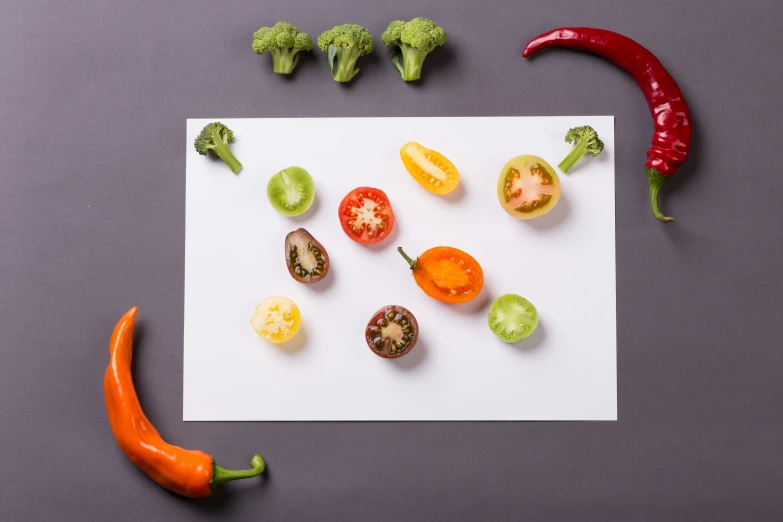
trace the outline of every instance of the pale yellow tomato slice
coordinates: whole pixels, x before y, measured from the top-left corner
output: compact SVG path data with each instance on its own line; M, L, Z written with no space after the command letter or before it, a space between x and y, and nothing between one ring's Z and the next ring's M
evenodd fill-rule
M413 178L428 191L440 195L447 194L455 190L459 183L459 172L450 160L438 152L424 147L416 142L411 142L404 145L399 152L405 167Z
M499 202L505 211L516 218L526 220L540 216L548 212L555 206L559 199L561 190L559 177L554 170L546 161L539 157L531 155L522 155L511 159L504 166L500 174L497 189Z
M301 326L301 316L299 308L293 301L285 297L274 296L263 300L256 308L250 322L258 335L262 338L273 343L281 343L293 338Z

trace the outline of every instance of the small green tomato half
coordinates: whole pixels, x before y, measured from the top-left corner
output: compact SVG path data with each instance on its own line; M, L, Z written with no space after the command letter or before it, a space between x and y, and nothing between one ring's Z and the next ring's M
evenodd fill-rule
M269 180L267 187L267 195L270 202L277 212L286 216L297 216L308 210L314 200L315 190L313 180L309 173L303 168L291 166L273 175Z
M491 306L488 316L488 322L490 330L503 341L510 343L514 343L524 340L534 332L538 323L538 314L535 306L526 299L516 294L506 294L497 298Z

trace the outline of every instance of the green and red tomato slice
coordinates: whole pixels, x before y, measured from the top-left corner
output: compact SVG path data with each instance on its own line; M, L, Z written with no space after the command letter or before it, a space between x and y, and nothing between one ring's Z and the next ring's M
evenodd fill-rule
M561 191L559 178L555 171L546 161L539 157L530 155L522 155L511 159L504 166L498 179L497 192L499 201L503 209L514 218L525 220L534 218L549 212L559 201Z

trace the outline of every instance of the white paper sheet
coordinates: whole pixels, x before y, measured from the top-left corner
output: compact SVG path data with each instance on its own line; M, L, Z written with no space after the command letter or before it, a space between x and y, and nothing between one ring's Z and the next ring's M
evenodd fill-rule
M203 126L211 120L195 119L187 121L187 192L183 418L190 421L289 420L613 420L617 419L614 158L614 121L612 116L590 117L220 119L236 133L232 149L245 168L236 176L220 161L199 156L191 145ZM527 222L510 218L497 202L496 185L501 167L513 156L534 153L555 166L571 149L562 139L569 126L593 125L607 146L599 158L585 157L567 176L561 173L562 199L549 214ZM403 246L411 256L441 244L466 250L482 264L486 280L483 294L471 303L451 307L427 297L416 285L396 246ZM357 186L375 186L387 192L397 220L393 234L381 244L369 247L352 242L342 231L336 210L344 195ZM364 327L378 308L393 303L413 311L421 327L417 348L398 360L375 357L364 341ZM456 192L446 197L430 194L413 180L399 160L400 145L415 140L446 155L459 169L462 181ZM537 307L541 324L531 337L515 346L503 343L488 330L487 313L493 298L505 293L522 294ZM284 235L301 226L309 230L326 248L332 261L330 276L316 285L302 285L288 275L284 255ZM305 215L293 218L279 216L267 201L265 189L269 176L293 164L309 170L316 184L316 201ZM286 296L296 301L303 315L303 329L286 345L272 345L258 338L248 321L258 302L274 294Z

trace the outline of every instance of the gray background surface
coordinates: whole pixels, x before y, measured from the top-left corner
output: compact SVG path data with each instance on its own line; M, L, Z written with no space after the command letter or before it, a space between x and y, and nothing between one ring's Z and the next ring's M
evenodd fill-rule
M783 8L779 1L465 1L403 0L372 6L358 0L311 2L243 1L1 1L0 6L0 447L4 478L0 496L3 520L373 520L722 521L783 519L783 422L780 416L783 306L780 152L783 64L780 42ZM182 396L185 122L186 117L565 115L616 114L619 422L594 423L182 423ZM134 375L146 413L169 441L212 452L225 467L241 467L257 451L268 459L269 473L263 482L235 483L211 499L192 501L173 496L149 480L119 452L107 424L101 387L114 322L133 304L141 306ZM679 220L669 227L655 222L648 211L643 165L652 125L643 97L629 77L596 57L561 50L525 63L519 53L530 36L561 25L594 25L625 33L655 51L682 87L695 119L694 155L663 194L663 208ZM379 48L354 85L345 89L331 80L324 55L315 52L291 80L272 75L269 59L250 52L250 36L258 26L287 18L312 35L346 20L364 24L378 37L390 19L429 16L448 29L451 41L427 60L423 86L404 85ZM230 385L231 375L215 375L215 386ZM318 140L304 128L296 141ZM339 136L341 151L351 136Z

